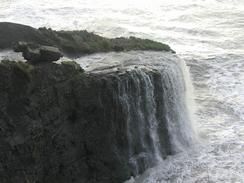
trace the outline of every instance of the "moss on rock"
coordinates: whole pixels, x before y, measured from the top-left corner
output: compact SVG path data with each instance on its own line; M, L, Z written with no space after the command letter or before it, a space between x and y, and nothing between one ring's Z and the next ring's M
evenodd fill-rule
M2 22L0 25L0 49L12 48L13 43L15 43L19 41L30 42L43 45L52 46L59 48L62 52L69 56L75 57L80 56L86 54L90 54L100 52L119 51L142 50L164 51L169 52L176 53L167 45L162 43L147 39L143 39L132 37L127 38L123 37L110 39L111 38L106 38L84 30L76 31L56 31L45 27L37 29L24 25L6 22Z
M84 70L85 69L82 69L78 63L74 61L62 61L61 64L65 66L75 68L73 69L78 70L82 72L83 74Z
M0 66L4 68L5 67L7 69L14 70L12 69L17 69L19 70L28 76L28 78L32 77L30 75L31 72L34 68L34 66L29 64L22 61L16 61L16 62L8 60L3 60L0 62Z

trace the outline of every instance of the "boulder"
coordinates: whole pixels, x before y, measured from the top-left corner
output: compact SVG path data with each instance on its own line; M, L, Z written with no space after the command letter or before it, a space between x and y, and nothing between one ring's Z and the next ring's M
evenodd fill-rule
M41 46L40 49L40 60L49 61L56 61L60 59L63 55L62 54L58 48L51 46Z
M17 52L22 52L23 57L29 62L33 64L36 64L46 62L51 62L59 60L62 56L62 54L58 48L51 46L45 46L37 44L24 42L18 42L14 47L14 51Z

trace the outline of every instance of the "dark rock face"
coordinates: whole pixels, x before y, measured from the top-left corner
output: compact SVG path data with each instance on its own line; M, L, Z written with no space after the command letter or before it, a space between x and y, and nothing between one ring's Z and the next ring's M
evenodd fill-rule
M62 54L59 50L58 48L50 46L42 46L38 44L34 44L23 42L17 42L15 46L14 47L14 51L18 52L22 52L23 57L30 63L32 64L36 64L44 62L51 62L59 60L62 56Z
M141 172L147 168L147 159L141 159L136 173L130 161L132 156L136 156L140 151L151 152L152 142L147 131L145 136L147 149L140 144L140 126L137 114L131 113L131 118L136 122L128 124L128 111L122 97L121 83L129 84L126 91L131 99L132 107L138 104L136 95L139 91L146 96L145 91L133 82L127 72L119 74L85 74L77 65L68 63L60 64L48 64L40 66L33 66L28 64L4 61L0 65L0 160L0 177L1 183L24 183L28 182L45 183L121 183L131 176ZM163 116L157 117L161 122L159 126L161 156L171 154L168 131ZM155 83L160 79L160 75L151 71L149 75ZM163 104L159 102L156 107L156 116L163 112ZM128 139L128 130L133 132L132 139ZM156 87L154 96L160 95ZM146 97L141 101L146 102Z
M105 38L89 32L85 31L56 31L51 29L43 28L36 29L31 27L19 24L4 22L0 22L0 49L11 49L12 45L19 41L28 42L43 45L49 46L53 46L58 48L66 55L75 57L80 56L85 54L89 54L99 52L119 51L142 50L150 50L161 51L174 52L168 45L154 41L146 39L134 38L136 37L124 38L122 37L113 39Z
M100 90L98 85L100 81L95 82L94 78L91 78L71 64L50 64L32 67L27 64L17 63L2 63L0 66L0 102L1 106L0 111L0 124L1 128L0 145L1 149L0 156L0 178L2 183L13 183L17 182L22 183L28 182L51 183L86 182L117 183L128 178L130 174L130 170L126 164L126 160L119 151L116 144L118 138L124 138L123 129L120 130L120 134L115 134L115 129L119 130L118 126L112 126L109 116L104 119L104 109L108 114L108 109L101 106L98 99ZM109 113L113 114L113 107ZM109 101L109 97L105 98Z
M51 45L51 43L47 40L45 36L41 34L40 33L37 29L33 28L32 27L19 24L4 22L0 22L0 49L8 49L12 48L13 44L20 41L31 42L44 45Z

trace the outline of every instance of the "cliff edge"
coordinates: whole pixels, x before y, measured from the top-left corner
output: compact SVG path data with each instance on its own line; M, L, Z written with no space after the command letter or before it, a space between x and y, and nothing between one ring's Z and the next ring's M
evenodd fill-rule
M139 92L143 94L143 102L147 101L144 81L137 86L134 79L134 71L120 73L96 74L87 74L74 62L64 62L60 64L43 64L39 66L33 66L22 62L2 61L0 65L0 143L1 150L0 155L0 177L2 183L24 183L28 182L43 183L66 183L70 182L83 183L120 183L154 165L155 163L153 139L150 138L150 128L145 129L145 143L140 142L142 129L141 120L136 111L139 98L135 94ZM159 128L160 134L161 152L163 156L171 154L168 132L161 115ZM119 87L129 82L130 88L128 95L131 99L130 110L134 110L134 114L129 112L120 95L123 88ZM155 82L160 79L160 75L156 72L149 71L148 75L154 78ZM164 111L160 103L156 109L159 115ZM154 94L160 98L160 89L156 89ZM128 118L134 118L133 123L128 124ZM148 153L149 156L140 156L141 152ZM133 135L128 136L128 131L132 131ZM146 117L149 111L144 111Z

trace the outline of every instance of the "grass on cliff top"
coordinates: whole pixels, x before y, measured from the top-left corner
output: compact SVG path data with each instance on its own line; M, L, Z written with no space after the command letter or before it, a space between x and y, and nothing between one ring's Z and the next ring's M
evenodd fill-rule
M22 61L15 61L5 60L1 60L0 62L0 66L9 67L7 68L11 67L15 67L18 68L24 72L29 73L34 69L34 66L30 64L26 63Z
M23 71L27 73L30 73L35 67L35 66L26 62L20 61L3 60L0 60L0 66L2 66L8 68L12 67L13 68L18 68ZM63 61L62 60L61 65L65 67L70 67L81 72L84 72L83 68L81 68L79 64L77 62L73 61ZM56 64L54 63L49 63L52 64Z
M175 51L173 50L166 44L147 39L144 39L133 37L126 38L124 37L110 39L85 31L55 31L51 29L43 28L38 29L46 38L56 46L60 48L64 53L71 55L78 55L95 53L99 52L120 51L143 50L159 51L163 51L175 53Z
M64 61L60 63L62 64L51 63L43 64L44 68L48 68L52 71L53 67L55 69L59 69L64 72L69 74L73 73L75 75L84 77L83 76L85 75L85 71L81 68L79 64L74 61ZM10 70L19 70L24 73L30 78L31 78L31 73L36 67L41 68L43 67L40 67L42 64L35 66L29 63L21 61L2 60L0 60L0 68ZM47 69L46 72L49 72L49 70Z
M83 73L85 72L83 68L81 68L81 67L77 62L73 61L63 61L60 63L64 66L68 66L71 67L75 70L77 70Z
M31 77L31 72L34 68L34 66L30 64L26 63L22 61L15 61L5 60L1 60L0 63L0 68L2 68L13 71L21 71L26 77L26 78L30 79Z

